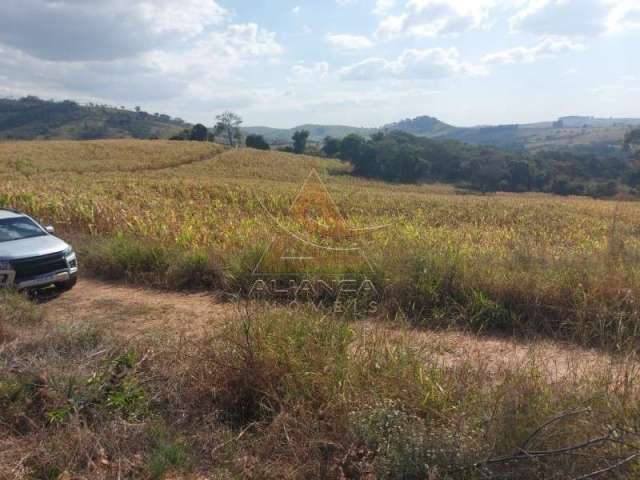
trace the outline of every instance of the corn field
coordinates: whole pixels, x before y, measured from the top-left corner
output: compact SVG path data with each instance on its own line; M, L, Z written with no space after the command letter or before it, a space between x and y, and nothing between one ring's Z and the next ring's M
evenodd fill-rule
M311 172L317 172L349 229L384 226L358 238L358 245L365 252L384 289L388 314L409 316L413 321L426 324L453 324L481 329L527 329L575 338L589 344L633 345L640 326L638 303L640 291L640 205L634 202L528 194L471 195L443 185L393 185L350 177L348 166L334 160L244 149L229 151L211 143L148 141L98 141L94 142L28 142L0 144L1 205L24 210L45 223L52 223L62 235L82 235L83 242L119 239L187 254L197 252L216 261L221 272L231 273L236 279L249 272L257 251L277 235L281 227L301 235L310 233L292 217L292 205ZM310 232L313 242L327 241L327 231ZM344 234L332 229L328 240L338 245Z

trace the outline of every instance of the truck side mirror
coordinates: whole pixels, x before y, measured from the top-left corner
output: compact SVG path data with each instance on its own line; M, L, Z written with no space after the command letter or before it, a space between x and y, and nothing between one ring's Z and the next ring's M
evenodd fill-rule
M50 226L46 226L45 229L49 234L53 234L55 233L55 229L54 227L49 225Z

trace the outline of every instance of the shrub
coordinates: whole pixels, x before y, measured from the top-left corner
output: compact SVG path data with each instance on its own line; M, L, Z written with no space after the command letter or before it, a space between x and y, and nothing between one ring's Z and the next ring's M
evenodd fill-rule
M204 125L200 124L195 124L192 128L189 135L189 140L196 141L207 141L208 137L208 130Z
M265 140L263 136L254 134L249 134L246 138L245 142L247 147L256 149L261 150L270 150L270 146Z
M444 465L448 462L455 463L456 449L451 437L434 435L434 432L427 427L422 419L406 412L395 401L388 401L373 410L355 411L350 416L350 424L356 436L367 448L378 479L419 480L433 477L438 478L439 465Z
M169 247L153 242L141 242L133 238L118 237L94 243L84 250L82 257L88 270L99 277L111 280L121 280L150 286L185 290L222 288L226 281L218 259L212 255L201 251L186 251L173 247Z
M181 290L206 289L222 289L226 287L226 282L225 275L221 268L221 261L206 252L192 251L188 251L181 254L176 254L170 267L168 268L166 281L168 286Z
M12 291L0 290L0 326L4 323L25 325L37 323L41 322L44 318L44 311L40 306L30 300L25 296Z

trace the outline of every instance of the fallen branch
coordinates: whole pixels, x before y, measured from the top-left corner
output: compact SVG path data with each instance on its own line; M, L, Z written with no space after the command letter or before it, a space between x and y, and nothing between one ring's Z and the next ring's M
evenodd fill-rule
M635 453L627 458L609 467L575 478L574 480L585 480L597 477L606 473L612 472L612 471L621 467L631 462L636 458L640 457L640 453Z

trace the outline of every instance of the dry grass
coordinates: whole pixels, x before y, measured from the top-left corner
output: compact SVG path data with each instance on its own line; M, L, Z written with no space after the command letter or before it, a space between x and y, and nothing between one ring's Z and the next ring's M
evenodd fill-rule
M222 330L193 338L170 335L126 337L109 333L124 312L114 312L114 323L77 318L60 326L46 318L29 322L2 323L14 337L0 346L0 478L78 478L105 479L128 478L298 478L463 479L492 477L509 479L574 478L609 466L636 453L638 412L637 363L631 359L600 362L581 372L564 371L553 377L546 374L548 358L534 354L503 364L459 351L456 362L447 361L447 345L440 341L416 342L414 333L368 325L364 328L303 310L267 310L255 305L229 321ZM616 478L631 478L640 465L634 460L615 468ZM33 310L47 309L18 301L19 311L28 318ZM582 443L599 438L604 439L584 447ZM130 318L140 315L136 306ZM559 452L541 456L535 452Z
M222 147L208 143L178 143L165 141L117 140L76 142L70 141L23 142L17 143L3 142L0 151L0 172L5 175L11 174L26 177L63 172L67 173L130 172L168 168L191 163L215 156L222 151Z

